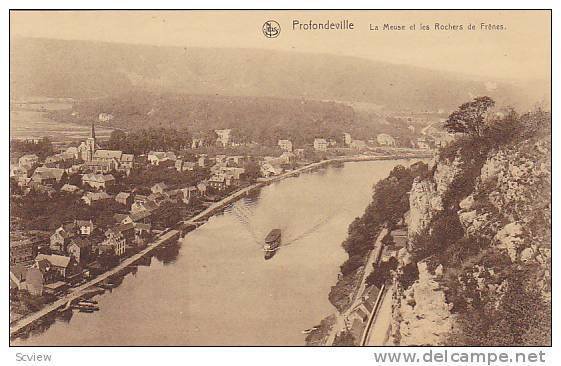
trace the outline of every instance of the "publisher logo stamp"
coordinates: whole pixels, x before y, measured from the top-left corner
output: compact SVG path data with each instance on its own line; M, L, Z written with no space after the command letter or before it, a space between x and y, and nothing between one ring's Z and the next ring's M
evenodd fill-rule
M279 23L273 20L269 20L264 23L262 29L264 35L268 38L275 38L279 36L281 29Z

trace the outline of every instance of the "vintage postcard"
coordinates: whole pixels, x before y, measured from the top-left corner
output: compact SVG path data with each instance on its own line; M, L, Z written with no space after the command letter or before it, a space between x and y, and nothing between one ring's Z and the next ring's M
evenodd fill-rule
M551 10L216 10L19 10L9 12L9 346L548 346L552 345L551 124Z

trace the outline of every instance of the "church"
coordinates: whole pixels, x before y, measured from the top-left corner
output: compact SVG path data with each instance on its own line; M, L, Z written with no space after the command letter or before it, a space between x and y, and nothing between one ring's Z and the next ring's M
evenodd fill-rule
M84 165L88 171L96 173L108 173L115 170L124 172L128 175L133 168L134 160L134 154L126 154L119 150L114 150L100 149L96 141L94 124L92 122L91 133L90 137L86 141L82 141L78 148L78 157L84 161Z

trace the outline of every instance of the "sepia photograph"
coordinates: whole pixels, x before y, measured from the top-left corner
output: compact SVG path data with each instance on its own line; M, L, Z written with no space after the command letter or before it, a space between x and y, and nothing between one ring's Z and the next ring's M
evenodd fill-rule
M9 310L9 348L38 347L146 346L374 346L377 362L396 346L552 347L552 10L132 10L10 9L9 14L9 173Z

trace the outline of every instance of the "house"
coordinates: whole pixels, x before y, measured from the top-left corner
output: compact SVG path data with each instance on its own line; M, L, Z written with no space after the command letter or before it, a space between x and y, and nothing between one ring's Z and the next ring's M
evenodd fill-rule
M33 166L39 162L39 158L37 155L33 154L28 154L21 156L18 161L19 166L26 169L26 170L30 170Z
M222 167L220 171L221 173L230 175L235 179L233 180L239 181L242 177L245 172L245 168L233 167Z
M197 165L197 163L186 161L185 161L181 159L177 159L175 163L175 167L178 172L189 171L193 171Z
M138 244L143 243L146 238L148 238L151 232L151 224L143 223L134 223L135 240L133 241Z
M166 197L165 200L174 202L176 203L183 200L183 192L179 189L173 189L175 190L170 190L165 193L164 196Z
M120 223L124 224L133 223L150 223L152 214L150 211L146 210L141 210L143 211L138 211L134 213L126 214L116 214L115 216L115 220Z
M43 290L45 281L42 272L37 268L32 267L28 268L21 265L18 265L10 267L10 288L13 285L20 290L25 290L30 294L34 296L40 296L43 294Z
M26 188L30 186L31 184L31 178L23 177L18 177L17 180L17 185L21 188Z
M86 171L87 171L99 174L108 174L114 170L123 172L129 175L134 165L134 154L125 154L121 151L117 150L104 150L100 149L95 151L91 160L86 160L83 165Z
M343 137L344 143L346 146L350 146L352 142L352 138L350 133L343 133Z
M171 191L167 191L162 193L160 192L152 193L148 196L149 200L150 201L154 203L158 206L160 206L163 202L168 200L169 198L169 192Z
M164 182L160 182L153 185L151 188L152 193L164 193L168 187L167 186Z
M281 166L277 164L272 164L268 162L265 162L261 164L260 169L260 174L264 177L268 177L282 174L283 170Z
M197 187L193 186L189 186L181 189L180 190L182 194L182 201L186 204L190 203L192 198L196 197L198 191Z
M217 142L221 144L222 144L223 147L226 147L230 142L232 129L220 129L218 130L214 130L217 135Z
M34 182L43 185L51 185L55 183L60 182L63 177L67 173L65 173L64 169L43 167L39 167L35 169L35 170L31 178L32 182Z
M94 228L93 220L89 219L91 220L77 220L75 221L77 230L80 235L83 236L91 236L93 232Z
M34 268L38 268L42 273L45 279L49 278L50 280L57 278L64 279L75 274L78 268L78 264L74 258L66 256L58 255L54 255L38 254L35 260Z
M53 252L62 254L66 252L67 246L70 242L76 235L76 228L75 223L72 222L68 223L64 223L58 228L55 231L50 237L50 248Z
M428 150L431 149L431 145L432 143L429 138L425 137L419 137L417 140L417 147L420 149Z
M121 157L120 164L118 170L125 171L128 175L133 168L134 164L134 155L132 154L127 154L123 153Z
M64 153L65 155L70 156L75 159L79 159L79 152L77 147L68 147Z
M283 150L288 152L292 152L293 148L292 142L290 140L284 139L280 139L282 140L278 140L278 146Z
M134 162L134 154L124 154L121 150L117 150L97 149L94 153L91 166L97 164L102 168L103 172L109 172L108 167L111 167L116 170L125 172L128 174L132 170Z
M392 147L396 145L396 142L394 138L388 134L382 133L377 135L377 143L381 146L388 146Z
M161 163L160 162L168 160L165 152L160 152L150 151L147 156L149 162L153 165L158 165Z
M327 151L328 143L325 139L321 138L315 138L314 140L313 147L314 145L314 150L319 151Z
M207 183L205 182L199 182L197 185L197 189L199 193L201 196L205 196L206 195L207 187Z
M84 174L82 178L83 184L88 185L93 188L98 189L105 189L114 185L116 180L112 174Z
M105 161L106 162L114 162L116 166L117 165L119 165L116 163L120 162L123 152L119 150L118 150L97 149L94 153L93 158L93 160L101 162Z
M100 248L102 252L109 250L113 252L116 256L121 257L125 255L126 247L126 240L122 232L115 230L110 231L106 232L106 240L101 243ZM133 232L134 234L134 227Z
M64 153L59 153L61 154L57 154L47 157L45 160L45 165L49 167L57 167L64 168L65 165L68 166L72 165L72 162L69 160L73 160L73 157L68 155Z
M17 290L23 290L25 286L24 281L25 283L25 277L27 270L26 266L20 265L10 266L9 276L10 282L10 294L14 289L17 293Z
M122 235L125 239L126 243L131 243L134 239L134 223L120 223L109 229L105 231L105 236L108 238L115 235Z
M27 264L32 262L34 258L36 252L33 243L30 239L24 239L20 240L10 240L9 247L10 247L9 254L9 259L10 265L21 264Z
M10 167L10 177L14 177L16 178L23 177L27 178L27 169L18 165L15 165L11 164Z
M281 164L289 164L294 163L296 159L296 155L294 153L285 151L280 155L278 159Z
M98 174L107 174L114 170L116 170L116 165L114 161L101 161L95 160L97 161L90 160L92 161L87 161L83 164L84 170L84 171L91 172Z
M220 191L226 189L231 183L232 182L228 179L226 174L221 174L220 173L212 175L208 181L208 185L213 188Z
M240 155L235 155L233 156L227 156L225 159L226 165L230 167L238 167L242 165L246 162L247 158L246 156Z
M131 206L131 213L134 213L142 211L147 211L152 212L158 209L158 206L154 201L148 200L144 201L135 201Z
M361 140L353 140L350 145L351 148L354 149L363 150L361 149L366 149L367 146L365 141Z
M79 263L88 263L91 258L92 248L92 244L90 240L86 238L75 237L71 239L70 243L67 248L67 254L75 259Z
M176 161L177 159L176 154L170 151L166 152L160 152L150 151L147 156L149 162L153 165L158 165L163 162L166 161Z
M98 115L98 120L101 122L107 122L111 121L114 117L112 114L103 112Z
M198 157L198 161L197 162L199 166L200 167L204 168L209 165L209 160L208 156L203 154Z
M63 192L71 193L75 193L80 191L80 188L74 185L69 184L65 184L61 187L60 191Z
M204 139L200 138L193 138L192 140L191 147L192 149L196 149L204 146Z
M84 203L91 206L93 204L97 202L101 202L106 200L111 199L111 196L104 192L88 192L81 197L81 198Z
M115 196L115 200L116 202L128 207L130 207L131 206L133 201L133 197L131 193L129 192L120 192Z
M396 249L400 249L406 247L407 247L408 234L407 230L403 229L396 229L390 232L390 234L393 240L393 247Z
M369 317L373 310L380 290L376 286L372 285L364 291L363 295L360 300L358 304L351 310L347 319L351 326L351 332L355 337L355 339L360 339Z
M218 165L225 165L227 161L227 156L223 154L219 154L214 157L215 164L216 163Z

